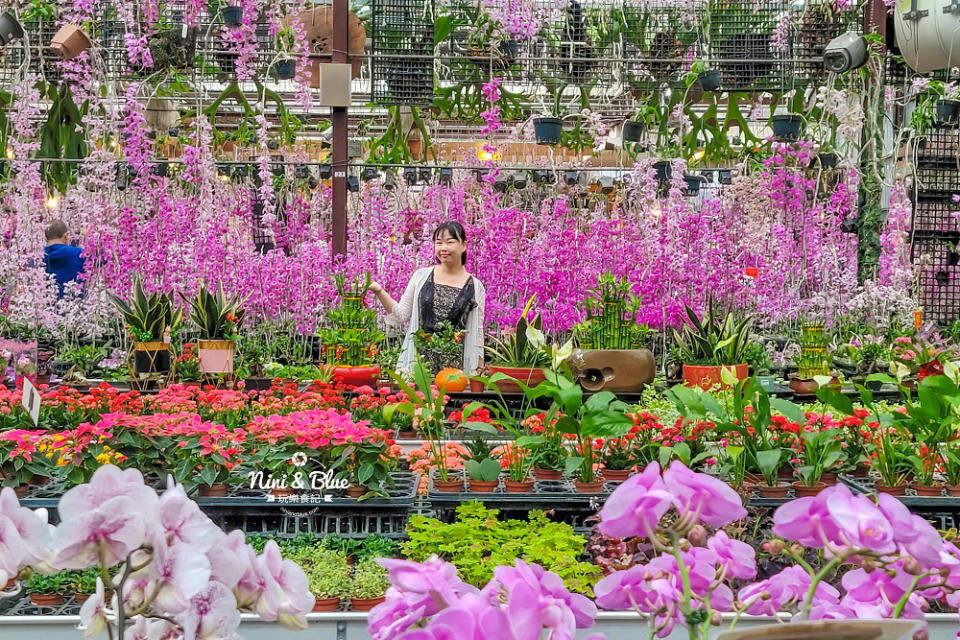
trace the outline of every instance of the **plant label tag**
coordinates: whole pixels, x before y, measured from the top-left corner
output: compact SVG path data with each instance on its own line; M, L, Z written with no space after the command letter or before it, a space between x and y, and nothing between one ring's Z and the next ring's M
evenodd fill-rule
M35 426L37 426L38 422L42 396L29 379L25 377L23 378L22 401L22 405L30 416Z

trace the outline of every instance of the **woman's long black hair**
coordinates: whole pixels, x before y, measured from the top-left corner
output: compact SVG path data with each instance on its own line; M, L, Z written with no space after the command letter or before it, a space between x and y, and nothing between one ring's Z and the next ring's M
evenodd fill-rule
M434 244L444 231L449 234L452 238L465 243L466 239L466 235L465 230L461 223L454 221L447 221L436 228L433 233L433 238ZM465 249L460 259L462 264L466 264L467 253Z

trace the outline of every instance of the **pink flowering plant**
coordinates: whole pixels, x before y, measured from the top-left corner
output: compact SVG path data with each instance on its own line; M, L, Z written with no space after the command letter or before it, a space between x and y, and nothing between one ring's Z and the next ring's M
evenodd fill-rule
M954 545L945 541L925 519L911 513L900 501L885 494L876 497L854 494L844 485L831 486L815 497L795 499L778 508L773 517L773 538L762 547L772 556L783 556L795 563L767 578L752 582L757 576L756 552L751 545L732 538L722 529L747 515L736 492L713 476L694 472L676 460L664 471L655 462L617 488L600 511L599 533L612 538L640 538L652 545L655 555L649 562L613 572L595 586L597 606L618 610L632 609L648 620L651 632L666 638L678 624L687 628L690 639L706 638L710 625L721 624L721 614L734 613L733 627L741 615L776 615L782 612L795 614L797 620L922 617L931 600L943 600L954 607L960 585L960 554ZM807 561L810 549L822 553L820 566Z
M11 488L0 491L0 524L5 532L0 545L0 579L16 578L26 566L41 571L98 569L96 591L80 608L80 626L87 638L108 631L110 638L236 638L242 610L294 630L307 629L306 615L315 603L304 571L292 561L283 559L276 542L269 542L259 556L246 542L242 531L222 532L172 480L161 494L146 485L140 471L107 465L97 470L89 482L66 491L58 505L61 523L55 527L47 524L45 517L20 506Z

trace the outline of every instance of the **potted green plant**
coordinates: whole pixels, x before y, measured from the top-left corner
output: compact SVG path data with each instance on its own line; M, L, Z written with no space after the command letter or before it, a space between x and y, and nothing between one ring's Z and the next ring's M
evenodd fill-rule
M60 381L62 386L69 386L83 393L89 391L91 384L89 378L97 368L99 362L107 356L105 348L91 345L83 345L62 351L58 354L59 358L69 363L69 368Z
M947 482L946 490L949 496L960 497L960 445L955 440L943 447L943 464L944 472Z
M543 368L549 364L549 356L540 346L529 340L527 333L528 326L540 331L542 327L542 320L540 314L536 315L532 321L528 321L528 315L535 298L531 296L510 333L500 338L492 338L493 345L486 347L487 361L491 375L498 373L502 373L529 386L534 387L546 378ZM501 380L495 384L502 393L520 393L520 388L516 383L509 380Z
M313 612L331 612L339 609L342 598L347 597L351 590L352 583L349 566L346 555L342 552L318 547L310 547L293 554L291 558L305 569L309 582L309 588L315 599Z
M689 386L697 386L703 389L710 389L717 385L724 387L730 386L728 382L724 382L721 376L723 369L731 370L737 379L745 379L748 374L748 366L745 361L744 352L748 343L750 327L752 323L749 318L737 321L733 313L729 312L722 319L716 312L712 296L708 303L707 313L701 318L691 307L685 306L687 322L682 331L674 331L675 340L680 352L683 364L683 381Z
M470 453L470 458L464 461L464 467L469 477L469 489L474 492L481 493L492 493L499 484L501 466L499 460L491 456L491 449L486 439L479 435L467 445Z
M227 297L221 284L215 293L201 285L196 296L191 299L184 299L190 304L190 319L199 331L199 338L197 344L197 352L200 372L206 374L231 374L234 370L234 356L237 333L244 316L240 300L237 296Z
M770 498L784 498L790 488L790 484L780 479L780 472L783 462L783 449L775 448L759 450L755 452L755 459L764 483L757 485L757 490L761 497Z
M267 391L271 389L273 379L266 374L266 365L269 355L269 349L266 341L263 336L256 334L245 334L237 337L237 349L242 358L242 369L244 380L244 389L248 391Z
M379 364L375 364L377 345L385 336L377 327L377 312L365 306L364 299L372 282L369 272L362 279L356 278L348 284L345 275L335 275L335 282L341 301L341 306L328 312L327 321L330 326L319 330L318 334L322 340L325 362L334 367L333 376L349 386L375 385L381 371Z
M296 60L292 55L295 45L295 37L293 29L290 25L286 25L277 33L276 40L278 55L277 59L272 66L274 72L278 80L290 80L294 78L296 73Z
M96 592L97 580L101 573L95 568L90 568L84 570L72 572L72 586L74 593L74 598L78 604L83 604L92 595Z
M585 303L587 319L574 330L578 346L569 360L570 369L580 385L588 391L606 390L616 393L639 392L653 380L656 366L652 352L644 348L649 326L638 321L641 299L631 293L633 285L627 278L618 278L607 270L599 277L597 286L589 290Z
M813 432L805 431L800 434L802 446L795 453L797 462L795 466L797 476L800 480L794 483L794 491L798 497L815 495L827 486L822 480L824 473L833 469L843 462L845 457L839 436L839 429L828 429Z
M38 572L34 571L27 582L25 589L32 603L41 607L62 605L65 601L64 595L70 587L71 579L69 572L64 571L49 575L44 575Z
M163 293L154 293L149 296L145 295L142 279L137 275L134 279L132 299L128 302L114 295L110 295L110 299L122 317L125 324L133 339L134 372L138 375L169 372L171 367L169 348L169 340L178 330L183 320L183 310L174 307L172 295Z
M775 383L775 378L771 373L772 363L763 342L758 339L751 339L748 343L744 351L744 359L749 368L749 372L763 389L768 392L772 391Z
M346 469L341 475L345 476L350 482L350 486L347 490L348 497L362 500L377 496L385 496L384 486L391 486L390 472L395 466L392 459L387 455L387 446L385 441L372 442L366 441L345 446L340 454L341 458L346 460Z
M385 600L386 591L390 585L386 570L373 559L366 559L359 562L355 565L353 579L350 592L351 598L351 605L355 611L368 611Z
M830 359L827 347L827 338L822 324L812 322L804 324L801 330L800 354L795 360L798 369L797 373L789 375L789 386L796 393L803 395L814 393L819 387L821 381L830 376Z

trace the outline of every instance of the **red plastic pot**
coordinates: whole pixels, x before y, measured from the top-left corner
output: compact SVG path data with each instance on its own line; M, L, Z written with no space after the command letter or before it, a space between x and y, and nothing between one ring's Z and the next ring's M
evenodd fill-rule
M315 603L312 609L313 612L329 612L338 611L340 604L340 598L335 597L333 598L315 598Z
M199 495L203 497L227 497L227 486L224 484L214 484L212 485L200 485L198 489Z
M718 366L688 365L684 363L683 368L683 380L685 385L691 387L698 387L705 390L709 390L717 385L721 388L730 388L730 386L722 382L721 375L721 370L733 368L736 377L740 380L745 379L748 375L748 364L741 364L722 367Z
M490 374L501 373L516 379L529 387L535 387L541 382L545 380L545 375L541 369L489 366ZM521 393L522 389L515 383L510 381L500 381L494 384L501 393Z
M351 603L354 610L359 611L369 611L379 604L385 601L385 597L379 597L377 598L351 598Z
M563 471L561 470L534 468L533 471L534 476L539 480L546 480L557 481L562 479L563 475Z
M381 369L379 365L361 366L356 367L342 366L335 367L333 373L334 379L339 380L345 385L357 387L362 386L370 386L375 388L380 376Z
M622 482L628 479L633 472L631 469L621 470L603 469L603 475L604 479L611 482Z

